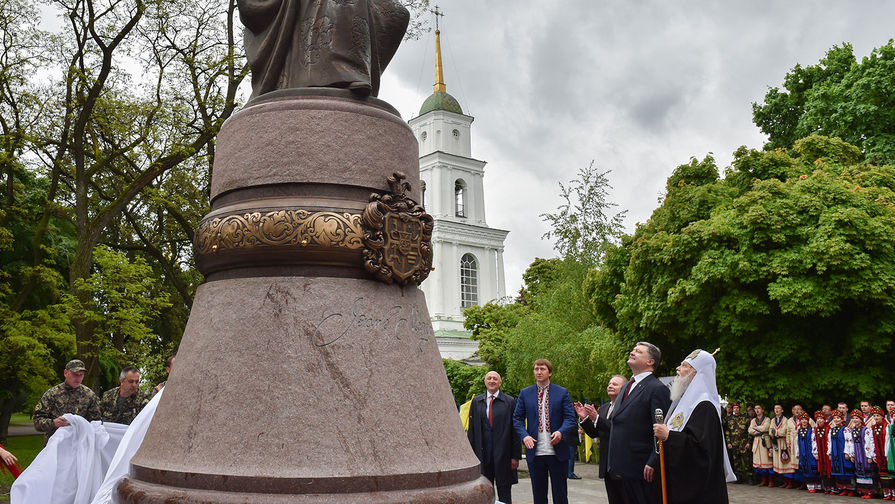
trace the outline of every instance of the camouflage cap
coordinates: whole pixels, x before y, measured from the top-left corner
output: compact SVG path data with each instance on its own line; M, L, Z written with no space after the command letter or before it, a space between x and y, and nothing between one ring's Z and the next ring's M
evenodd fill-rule
M65 369L71 372L85 371L86 368L82 360L77 359L73 359L66 364Z

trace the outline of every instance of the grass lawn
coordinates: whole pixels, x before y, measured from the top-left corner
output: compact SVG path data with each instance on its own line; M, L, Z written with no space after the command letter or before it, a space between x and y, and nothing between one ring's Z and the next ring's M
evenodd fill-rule
M20 465L24 469L31 463L38 453L43 447L43 435L11 437L7 440L5 448L17 457ZM0 502L5 502L9 501L9 490L14 480L10 474L4 471L0 476Z
M32 418L28 414L20 413L16 413L11 416L10 423L24 423L28 424L32 423Z

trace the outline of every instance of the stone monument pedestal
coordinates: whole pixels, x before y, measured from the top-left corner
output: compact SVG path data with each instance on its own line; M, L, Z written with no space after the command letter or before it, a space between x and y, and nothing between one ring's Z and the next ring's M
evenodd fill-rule
M422 291L415 285L402 286L380 282L364 269L364 226L361 216L371 193L389 193L388 177L398 170L407 174L413 199L418 199L417 144L408 127L383 101L349 99L347 93L327 96L278 92L254 101L225 124L219 136L212 186L212 211L197 228L197 264L208 279L197 292L175 366L143 444L131 462L130 476L117 488L118 503L318 503L494 503L492 487L483 477L461 426L437 348Z

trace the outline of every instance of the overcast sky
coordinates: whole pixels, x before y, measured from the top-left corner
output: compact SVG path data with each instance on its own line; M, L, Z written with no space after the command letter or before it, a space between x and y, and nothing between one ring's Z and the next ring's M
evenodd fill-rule
M645 221L655 207L666 180L676 166L713 153L720 167L727 167L739 145L760 148L766 139L751 121L751 103L761 100L769 87L780 86L784 76L795 64L814 65L834 44L851 43L859 59L895 36L895 1L651 1L570 0L551 2L524 0L442 0L436 3L445 14L440 21L447 92L458 99L465 113L476 117L472 127L472 157L486 161L485 176L486 219L490 226L510 230L504 253L508 295L519 291L523 271L537 257L555 257L551 243L540 239L547 227L538 216L559 206L558 182L570 180L593 159L601 170L611 170L612 197L621 210L627 210L626 231L633 232L636 223ZM416 116L434 81L434 32L403 44L384 75L380 97L395 106L406 120Z

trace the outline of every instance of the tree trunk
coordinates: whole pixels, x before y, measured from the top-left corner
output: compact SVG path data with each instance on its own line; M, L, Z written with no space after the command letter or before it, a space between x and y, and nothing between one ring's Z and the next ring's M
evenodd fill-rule
M86 370L84 384L93 390L98 390L99 380L99 363L98 354L100 347L94 335L96 323L89 320L86 315L92 304L90 292L77 288L78 281L85 279L89 276L93 258L93 250L96 244L90 244L87 238L88 233L81 232L70 272L69 283L70 291L78 302L78 308L72 317L72 325L74 326L78 358L85 363Z
M0 444L6 444L8 437L8 432L11 416L14 413L20 409L24 403L24 399L23 394L20 392L13 397L5 399L0 399Z

